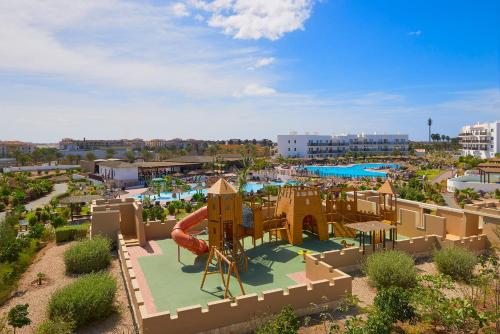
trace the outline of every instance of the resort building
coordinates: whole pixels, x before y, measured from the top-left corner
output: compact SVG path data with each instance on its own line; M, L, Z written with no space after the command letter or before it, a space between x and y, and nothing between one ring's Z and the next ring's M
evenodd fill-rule
M144 140L138 138L129 140L130 139L106 140L89 140L85 138L82 140L77 140L69 138L63 138L59 143L59 149L63 151L96 150L117 149L128 149L135 150L144 148L145 144Z
M467 125L461 128L461 132L459 135L459 141L462 147L462 156L472 155L481 158L493 158L496 154L500 153L500 121L496 121L491 123L485 123L473 125Z
M32 143L17 141L0 141L0 158L11 157L12 157L15 152L20 152L25 154L29 154L33 152L37 146Z
M340 156L347 153L371 155L378 154L390 154L397 151L402 155L407 154L409 149L408 139L408 135L396 134L358 134L336 135L299 134L293 133L288 135L278 135L277 139L278 143L278 154L284 157L303 158L324 158Z

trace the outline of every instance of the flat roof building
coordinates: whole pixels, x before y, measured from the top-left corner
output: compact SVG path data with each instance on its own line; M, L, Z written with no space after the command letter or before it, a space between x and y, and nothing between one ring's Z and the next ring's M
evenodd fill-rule
M490 158L494 158L500 151L500 121L495 121L490 123L478 123L474 125L467 125L462 128L459 137L459 141L462 147L462 155L464 156L471 155L476 157L485 159Z
M407 154L409 148L408 135L400 134L353 134L339 135L295 134L294 133L287 135L278 135L277 139L278 143L278 155L288 158L324 158L340 156L344 155L349 152L355 154L373 155L378 154L390 154L395 151L399 151L403 155Z

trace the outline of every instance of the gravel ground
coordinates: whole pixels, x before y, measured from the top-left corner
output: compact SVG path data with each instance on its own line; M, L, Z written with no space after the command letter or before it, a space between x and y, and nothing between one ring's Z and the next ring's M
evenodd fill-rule
M73 243L67 243L62 245L58 245L51 243L38 253L34 261L24 274L19 282L17 296L12 298L0 307L0 316L5 315L10 308L18 304L29 303L29 318L33 321L31 325L16 331L17 334L33 333L38 325L45 320L46 305L54 291L68 284L77 278L65 275L65 268L63 260L63 252ZM117 304L119 312L105 320L91 325L89 327L79 331L79 333L133 333L133 323L131 314L128 308L128 303L119 265L119 260L114 259L111 266L110 271L117 279L118 290L117 297ZM38 273L45 273L46 279L40 287L36 282Z
M366 307L372 305L377 292L376 288L370 286L368 278L358 271L359 272L348 273L353 277L352 288L352 293L358 297L360 301L359 305L362 307ZM417 262L416 267L419 275L428 274L434 275L438 273L437 268L433 262L429 260L425 261L422 260ZM449 297L464 297L464 294L467 288L465 284L458 283L454 283L455 290L448 290L444 293ZM308 327L302 327L299 331L300 334L314 334L325 333L325 326L320 324ZM345 316L341 319L344 320Z

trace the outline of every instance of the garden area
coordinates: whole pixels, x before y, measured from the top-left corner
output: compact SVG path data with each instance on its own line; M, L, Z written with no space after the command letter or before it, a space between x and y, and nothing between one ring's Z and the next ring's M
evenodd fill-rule
M354 275L353 286L353 294L349 295L334 308L311 305L311 311L314 315L299 318L291 307L286 307L278 314L269 318L254 319L257 328L255 332L259 334L298 333L304 334L321 333L376 334L403 333L427 334L436 333L498 333L500 329L499 316L500 294L499 267L498 258L494 254L477 256L462 248L451 247L435 251L432 258L416 261L405 253L398 251L387 251L375 253L366 259L360 272Z
M68 191L52 198L47 204L27 212L21 204L0 220L0 333L72 333L77 332L94 333L135 332L122 279L119 261L116 256L115 247L107 240L98 238L93 240L87 240L89 224L84 221L70 222L71 210L65 205L61 205L61 200L71 193L84 193L102 191L82 181L70 181ZM88 205L78 205L80 213L88 210Z
M31 201L39 198L49 193L53 190L53 182L47 179L41 179L43 178L35 179L31 178L28 173L10 173L6 174L2 174L0 178L0 213L8 208L19 211L23 211L23 205Z

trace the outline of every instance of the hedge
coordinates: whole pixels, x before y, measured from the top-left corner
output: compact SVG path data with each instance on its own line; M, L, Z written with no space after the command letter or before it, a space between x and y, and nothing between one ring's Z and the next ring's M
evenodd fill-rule
M111 257L110 253L111 249L111 245L108 239L101 237L96 237L90 240L85 240L74 245L64 252L64 260L66 267L66 272L74 274L78 274L96 272L104 269L108 267L111 261Z
M68 322L74 323L78 329L93 321L105 318L115 311L116 280L107 273L94 273L83 276L72 283L56 291L52 296L47 307L47 312L49 319L54 320L63 319Z
M75 240L84 239L87 235L89 224L83 224L81 225L72 225L62 226L55 229L55 239L57 243Z

